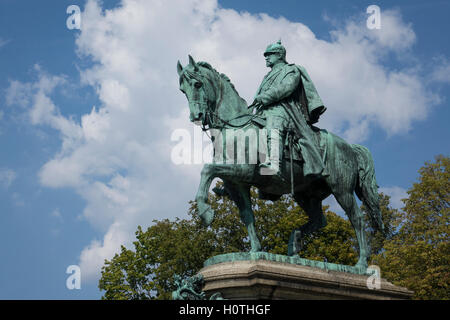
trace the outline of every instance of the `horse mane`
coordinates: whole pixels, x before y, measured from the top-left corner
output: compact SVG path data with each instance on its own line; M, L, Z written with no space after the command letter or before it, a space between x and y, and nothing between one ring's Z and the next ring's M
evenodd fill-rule
M228 76L223 73L220 73L207 62L203 61L197 62L197 64L215 73L221 78L227 81L231 86L234 91L238 94L233 84L229 78Z
M241 113L244 112L248 112L246 100L241 97L234 86L231 82L227 75L220 73L215 69L207 62L203 61L196 62L197 66L210 72L210 75L215 76L220 80L217 81L224 81L226 85L228 82L229 86L225 86L225 94L226 94L226 90L230 90L235 94L236 98L237 107L241 109L237 112ZM183 73L187 72L187 76L192 77L200 81L198 74L196 75L195 71L193 72L187 68L184 68ZM182 76L180 76L180 84L182 80ZM208 78L210 77L203 74Z

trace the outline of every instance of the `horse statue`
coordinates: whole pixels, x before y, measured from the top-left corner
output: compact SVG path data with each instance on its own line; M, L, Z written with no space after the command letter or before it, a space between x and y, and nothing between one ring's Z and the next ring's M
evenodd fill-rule
M255 230L255 222L250 195L251 186L258 188L261 198L275 201L285 194L292 193L294 199L304 210L309 218L308 222L291 233L288 246L288 255L293 256L300 251L302 238L326 225L326 219L322 210L322 201L332 194L343 209L351 222L356 233L359 249L359 259L355 267L365 269L370 252L368 241L364 228L365 224L364 216L355 199L354 192L367 208L371 223L374 228L383 231L384 227L381 217L373 159L368 149L362 146L348 143L341 138L324 130L317 129L317 135L323 149L324 163L329 174L325 179L310 179L303 175L301 159L292 161L292 146L286 154L290 155L290 160L282 161L279 175L261 174L257 161L241 163L215 161L205 164L201 172L201 181L195 198L201 219L206 226L210 225L214 218L214 212L208 202L209 190L214 178L223 180L223 189L214 189L215 193L229 196L238 207L241 219L247 229L251 245L251 252L261 251L261 245ZM189 64L183 67L179 61L177 65L180 89L187 98L190 110L190 121L202 126L204 130L217 131L211 137L215 146L215 160L218 152L229 153L229 148L223 152L217 146L225 144L227 136L224 132L255 132L258 137L262 134L262 120L249 109L245 100L241 98L227 76L218 72L208 62L197 62L189 55ZM261 144L245 144L244 155L248 158L254 151L261 152ZM236 152L233 147L232 154Z

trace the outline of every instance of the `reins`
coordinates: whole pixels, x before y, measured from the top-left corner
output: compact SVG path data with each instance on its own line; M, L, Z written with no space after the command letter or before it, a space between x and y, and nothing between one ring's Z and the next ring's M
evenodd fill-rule
M221 118L217 113L217 112L222 104L223 100L223 93L224 89L223 84L223 79L219 74L218 76L220 85L219 88L219 97L216 102L215 111L206 110L205 115L207 118L209 124L209 128L206 128L205 124L202 123L202 131L206 131L216 127L220 130L224 129L226 126L234 128L242 128L246 126L259 116L255 114L246 114L240 115L233 119L228 121ZM231 123L230 121L249 116L249 119L245 123L237 125ZM207 75L203 76L207 79L213 88L215 87L213 82ZM221 126L217 125L215 120L219 120L221 122Z

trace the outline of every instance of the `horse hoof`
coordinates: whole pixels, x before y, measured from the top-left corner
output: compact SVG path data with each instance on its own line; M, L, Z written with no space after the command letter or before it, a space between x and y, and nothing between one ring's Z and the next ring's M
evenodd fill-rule
M365 262L358 261L358 263L354 266L358 271L359 269L359 272L363 274L364 273L367 271L368 266L369 265Z
M259 244L251 248L250 252L261 252L261 245Z

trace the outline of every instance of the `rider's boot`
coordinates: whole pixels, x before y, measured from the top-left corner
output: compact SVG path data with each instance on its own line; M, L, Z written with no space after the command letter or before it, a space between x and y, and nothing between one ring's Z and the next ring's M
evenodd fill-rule
M281 176L280 168L282 156L283 147L282 140L279 134L279 130L276 130L272 138L272 133L268 134L267 141L267 150L268 155L265 161L259 165L260 169L260 175L277 175Z

